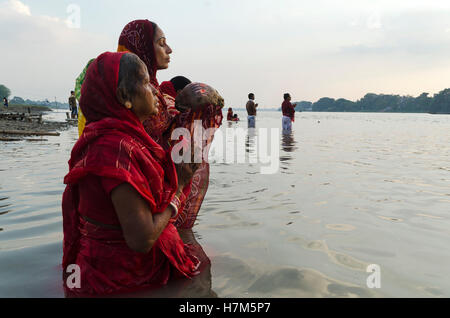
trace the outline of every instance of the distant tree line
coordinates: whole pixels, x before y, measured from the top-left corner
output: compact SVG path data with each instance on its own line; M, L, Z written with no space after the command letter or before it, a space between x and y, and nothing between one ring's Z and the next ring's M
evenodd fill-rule
M429 93L423 93L418 97L394 95L376 94L371 93L367 94L356 102L341 98L336 100L332 98L326 97L322 98L314 103L305 101L297 102L296 111L303 111L328 112L384 112L417 113L450 114L450 89L446 89L430 98Z
M10 101L9 99L9 104L12 105L33 105L46 106L51 108L68 109L69 107L68 103L61 103L56 101L52 102L51 103L48 99L41 101L39 101L27 99L26 100L20 97L15 96ZM4 85L0 85L0 98L2 101L4 97L9 98L11 94L11 92L9 88Z
M57 109L68 109L69 107L68 103L63 103L55 101L52 102L47 99L42 101L38 100L32 100L28 99L24 100L23 98L15 96L15 97L10 100L10 104L13 105L33 105L44 106Z
M10 89L3 85L0 85L0 98L2 99L6 97L6 98L10 98L9 97L11 93Z

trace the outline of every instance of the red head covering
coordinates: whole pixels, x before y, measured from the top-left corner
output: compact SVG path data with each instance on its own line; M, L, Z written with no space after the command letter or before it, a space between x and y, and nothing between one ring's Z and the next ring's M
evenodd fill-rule
M119 103L116 97L116 90L118 85L119 75L120 59L128 52L120 53L105 53L101 55L89 65L85 78L84 84L82 87L80 102L80 107L88 123L99 121L107 117L113 118L117 118L135 125L139 127L139 119L129 110Z
M159 111L158 115L152 117L144 122L144 126L147 132L155 141L161 145L163 142L162 135L169 127L173 117L179 112L169 112L167 104L160 90L159 84L156 77L158 67L153 44L156 28L156 24L148 20L136 20L127 24L124 28L120 36L118 50L120 52L125 51L129 51L139 56L147 66L151 84L158 90L157 97L159 101Z
M166 94L174 98L174 100L177 96L177 93L172 82L170 81L164 81L166 82L162 82L160 86L160 89L163 94Z
M70 171L63 181L67 185L62 201L64 234L63 259L64 272L68 265L77 264L81 267L82 289L78 293L111 293L144 286L150 283L165 283L172 272L189 277L194 274L197 266L195 259L186 254L183 244L173 224L169 224L154 245L150 254L134 253L127 245L121 232L90 225L81 219L78 210L79 195L78 184L82 178L88 175L110 178L128 183L135 188L147 202L152 213L161 213L166 209L177 188L177 178L175 168L170 156L155 142L151 139L138 119L132 112L119 103L115 95L118 83L120 60L125 53L103 53L91 64L87 72L80 102L81 107L89 123L73 149L69 163Z
M111 153L111 158L104 153L92 163L94 167L109 166L114 170L116 165L117 155L114 151L120 153L120 149L115 149L123 139L130 139L132 144L137 142L145 146L148 151L141 155L154 158L161 163L165 163L166 155L165 151L149 137L136 115L118 102L116 95L121 57L126 53L105 53L101 55L89 66L83 87L80 102L80 106L87 120L88 124L85 131L72 151L71 167L71 171L66 178L67 183L71 183L72 179L77 179L80 172L76 172L78 168L86 172L86 168L90 162L84 160L79 168L76 161L79 154L88 160L91 153L98 153L94 150L86 153L81 150L93 142L98 142L100 136L108 140L108 146L112 150L104 150ZM134 178L120 168L109 177L123 179L128 182ZM176 179L173 163L169 163L166 175ZM146 186L139 185L137 190L148 197L145 193L150 191ZM151 176L140 176L141 178L154 176ZM130 160L128 157L123 160Z
M151 82L155 87L159 87L159 84L156 78L157 68L156 58L154 52L154 45L153 47L154 36L156 29L156 24L148 20L136 20L127 24L120 35L118 51L129 51L135 53L147 66Z

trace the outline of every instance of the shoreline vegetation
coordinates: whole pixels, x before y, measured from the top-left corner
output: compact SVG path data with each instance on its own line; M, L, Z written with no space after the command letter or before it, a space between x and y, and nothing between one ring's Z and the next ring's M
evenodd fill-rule
M23 140L28 141L47 141L41 137L46 136L58 136L60 135L59 131L67 129L72 125L66 122L51 122L42 120L42 115L45 113L50 112L53 110L46 106L38 105L9 105L8 109L2 105L0 107L0 141L6 142L13 141L19 141Z
M342 98L337 99L326 97L321 98L316 102L305 101L291 102L297 106L295 108L296 112L348 112L383 113L417 113L440 114L450 114L450 87L431 97L429 93L423 93L417 97L386 94L379 94L369 93L357 101L353 101ZM258 108L258 112L263 111L281 111L281 107L275 108ZM242 107L233 107L234 110L243 111L247 110Z
M337 99L326 97L320 99L314 103L307 101L297 102L296 111L331 112L372 112L395 113L418 113L441 114L450 114L450 88L447 88L431 97L429 93L422 93L419 97L369 93L355 102L343 98Z

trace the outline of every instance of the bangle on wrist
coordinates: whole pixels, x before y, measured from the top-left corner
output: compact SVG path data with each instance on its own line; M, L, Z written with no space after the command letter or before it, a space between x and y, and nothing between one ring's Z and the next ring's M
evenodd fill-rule
M171 219L175 219L178 216L180 207L181 207L181 202L179 198L175 195L171 201L170 204L173 208L174 209L174 213L172 213Z
M178 209L176 205L171 202L170 204L169 202L169 207L170 205L173 209L173 211L171 215L171 219L175 219L178 215Z

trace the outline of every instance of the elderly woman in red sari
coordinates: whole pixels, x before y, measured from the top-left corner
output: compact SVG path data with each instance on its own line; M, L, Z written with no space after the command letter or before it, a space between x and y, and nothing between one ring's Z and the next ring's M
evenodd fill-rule
M151 85L146 65L133 53L104 53L93 62L87 72L80 105L88 123L83 134L73 148L69 164L70 170L64 180L67 186L63 196L64 255L63 260L65 290L68 296L102 295L134 291L143 288L165 285L171 277L191 277L197 274L199 261L182 241L174 225L180 206L179 196L194 174L197 165L187 163L175 166L169 153L154 141L145 130L142 122L158 115L158 101L155 97L156 89ZM73 263L80 268L81 286L67 286L68 268Z

